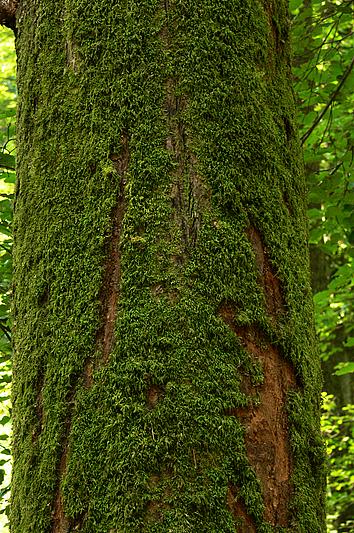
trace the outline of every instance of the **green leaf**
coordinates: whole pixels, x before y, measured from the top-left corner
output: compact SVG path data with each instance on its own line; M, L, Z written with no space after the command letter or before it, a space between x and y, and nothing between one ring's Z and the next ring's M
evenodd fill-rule
M345 343L345 346L348 347L353 347L354 345L354 337L349 337Z
M303 1L304 0L290 0L290 4L289 5L290 11L294 11L302 5Z
M336 370L334 374L338 376L354 373L354 362L349 362L345 363L340 363L336 366Z
M15 169L15 157L12 155L1 152L0 153L0 167L7 168L13 170Z

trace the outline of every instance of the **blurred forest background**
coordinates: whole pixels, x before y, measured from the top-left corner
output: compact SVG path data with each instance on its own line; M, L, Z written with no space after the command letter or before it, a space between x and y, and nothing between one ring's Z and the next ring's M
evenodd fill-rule
M354 145L353 113L354 109L354 0L290 0L293 37L293 68L295 96L298 104L300 136L303 145L309 196L310 246L312 277L317 329L323 366L324 381L322 426L328 449L328 508L327 533L349 533L354 531L354 291L354 177L353 173ZM11 416L10 392L11 386L11 325L10 310L12 247L11 222L15 183L15 126L16 110L15 51L12 31L0 27L0 55L1 61L0 84L0 500L0 531L8 532L7 519L11 462L10 448Z

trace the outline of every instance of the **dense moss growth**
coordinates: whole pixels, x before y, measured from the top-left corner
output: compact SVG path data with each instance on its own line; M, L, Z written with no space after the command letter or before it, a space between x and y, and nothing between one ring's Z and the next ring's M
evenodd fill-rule
M317 533L323 531L323 451L319 436L319 369L313 324L306 239L305 194L289 70L288 20L285 1L264 4L256 0L151 1L66 0L60 8L54 0L22 1L18 20L19 134L14 297L15 329L14 394L14 463L12 509L12 533L46 533L50 531L115 532L234 532L241 526L242 517L227 499L241 501L252 526L260 533L279 531ZM235 331L248 327L257 328L293 368L297 384L288 392L287 409L292 462L290 513L285 525L266 519L261 483L246 453L244 423L229 411L251 407L253 401L243 385L245 375L257 392L264 379L261 365L244 346ZM106 363L99 332L105 319L102 286L116 219L112 216L124 190L124 218L119 238L119 293L115 316L114 346ZM274 278L281 289L282 305L269 312L254 247L248 235L249 228L257 228ZM222 319L219 311L223 304L233 309L233 328ZM125 149L127 168L121 163Z

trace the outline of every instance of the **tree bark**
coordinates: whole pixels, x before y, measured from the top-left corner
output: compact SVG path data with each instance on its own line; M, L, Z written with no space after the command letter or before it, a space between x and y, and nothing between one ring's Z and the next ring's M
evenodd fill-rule
M13 533L112 532L324 532L324 454L319 427L320 370L314 330L307 243L306 199L301 154L298 142L289 63L289 25L286 1L151 1L68 0L59 6L53 0L22 1L18 11L18 180L15 219L14 329L15 343L13 401L14 427L14 460L11 521Z

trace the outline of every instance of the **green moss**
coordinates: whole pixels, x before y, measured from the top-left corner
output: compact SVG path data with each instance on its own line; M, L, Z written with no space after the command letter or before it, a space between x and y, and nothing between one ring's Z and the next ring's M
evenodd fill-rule
M318 533L322 527L323 486L318 421L319 368L314 336L306 243L305 198L300 150L295 134L294 104L289 83L287 42L276 54L269 19L260 1L172 1L167 16L158 1L67 0L61 12L54 1L44 0L24 9L17 43L19 72L19 168L20 190L16 205L14 409L14 466L12 506L13 533L49 532L64 438L69 430L69 462L62 484L67 517L83 532L233 532L236 524L225 503L228 484L236 486L260 533L276 530L263 520L264 507L260 484L248 460L244 443L244 429L237 417L225 416L225 410L247 405L248 400L240 385L244 373L261 383L260 369L216 312L223 300L236 303L239 325L258 324L294 365L302 389L291 394L288 407L294 463L294 496L290 532ZM126 180L127 205L121 243L121 287L115 331L115 344L108 366L101 366L96 338L100 323L100 293L108 239L111 232L111 214L119 196L120 178L113 170L109 155L121 151L121 135L128 134L130 159ZM267 314L252 247L244 231L250 226L258 227L283 288L286 311L275 324ZM166 146L167 136L182 124L188 142L177 160ZM186 102L172 118L166 112L166 80ZM86 361L93 359L96 366L93 387L85 388L82 377ZM287 40L285 0L275 13L278 33ZM184 228L193 222L196 209L200 222L196 243L185 239ZM191 190L190 177L192 165L206 192L203 201ZM184 200L177 209L170 200L175 182L180 182ZM154 408L149 407L148 396L153 385L162 393ZM187 195L197 196L192 210ZM191 163L191 151L198 163Z

